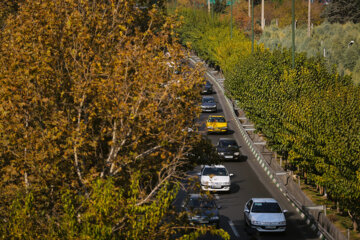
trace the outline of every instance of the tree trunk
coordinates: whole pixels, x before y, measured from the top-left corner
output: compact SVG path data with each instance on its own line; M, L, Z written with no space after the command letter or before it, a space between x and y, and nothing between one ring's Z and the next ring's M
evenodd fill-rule
M265 26L264 11L264 0L262 0L261 11L261 29L264 30Z
M311 0L308 0L308 31L307 33L308 37L311 37Z

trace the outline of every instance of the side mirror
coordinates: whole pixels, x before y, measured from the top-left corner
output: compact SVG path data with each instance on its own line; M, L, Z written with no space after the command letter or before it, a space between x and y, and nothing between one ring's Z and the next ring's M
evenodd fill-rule
M249 209L245 209L244 212L249 213L250 212Z
M289 211L287 210L283 210L283 213L287 213Z
M197 176L201 176L201 172L199 172L198 171Z
M231 177L235 175L232 173L229 174L230 178Z

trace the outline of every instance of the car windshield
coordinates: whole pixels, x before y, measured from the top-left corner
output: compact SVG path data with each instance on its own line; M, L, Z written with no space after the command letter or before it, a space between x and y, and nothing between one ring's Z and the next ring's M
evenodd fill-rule
M214 103L214 99L212 98L203 98L202 101L204 103Z
M253 205L252 210L250 211L257 213L281 213L281 210L278 204L279 203L269 202L255 202Z
M208 121L209 122L226 122L224 117L210 117Z
M190 198L189 203L189 207L192 208L214 208L215 206L215 202L208 199L200 198Z
M235 140L221 140L219 144L221 148L222 147L236 147L238 146Z
M228 175L226 169L222 167L221 168L217 168L213 167L213 168L208 167L203 170L203 175L206 176L211 175L222 176L226 176Z
M205 87L211 87L212 85L210 82L206 81Z

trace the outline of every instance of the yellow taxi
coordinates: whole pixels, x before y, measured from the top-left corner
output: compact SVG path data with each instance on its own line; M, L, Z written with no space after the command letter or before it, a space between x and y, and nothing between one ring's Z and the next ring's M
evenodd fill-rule
M227 121L226 121L224 116L220 115L210 115L206 123L206 126L208 133L216 133L227 132L228 128Z

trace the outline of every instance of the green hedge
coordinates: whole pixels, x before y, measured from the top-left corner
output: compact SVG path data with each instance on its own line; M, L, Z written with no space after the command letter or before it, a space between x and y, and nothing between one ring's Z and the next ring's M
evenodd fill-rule
M238 38L227 39L224 33L227 25L218 19L210 21L207 16L195 17L188 11L185 17L185 27L180 31L184 42L190 41L194 50L202 57L209 61L219 65L225 72L225 88L232 97L239 101L240 106L255 125L257 129L265 135L268 143L272 149L287 157L293 168L306 173L307 179L327 188L328 195L333 199L340 202L342 207L350 211L354 221L359 221L360 211L360 92L359 86L354 86L349 76L340 76L334 68L329 68L321 56L308 58L305 53L296 55L296 66L292 70L291 63L291 53L287 50L276 49L272 51L257 47L255 53L251 56L249 51L244 54L238 54L244 49L248 49L250 40L245 40L235 44ZM217 52L216 49L232 46L233 48Z

